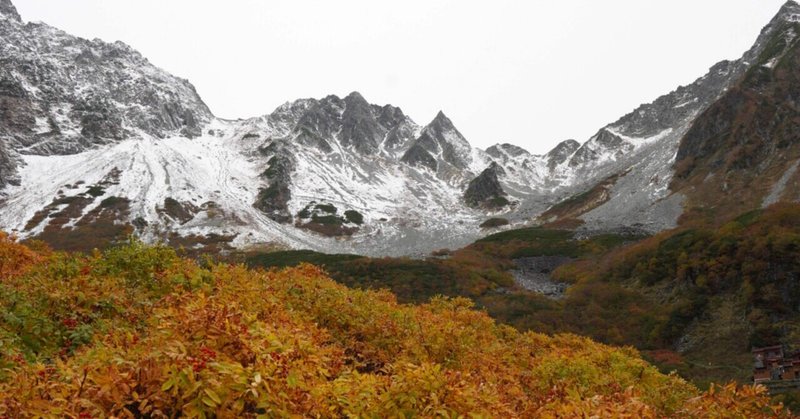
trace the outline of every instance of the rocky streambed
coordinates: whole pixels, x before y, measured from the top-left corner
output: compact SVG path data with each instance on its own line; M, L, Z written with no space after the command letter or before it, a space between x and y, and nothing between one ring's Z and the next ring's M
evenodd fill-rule
M563 298L568 284L552 280L550 274L554 270L560 266L573 261L572 258L560 256L542 256L538 257L527 257L514 260L518 268L511 271L517 284L527 290L541 294L549 298L556 299Z

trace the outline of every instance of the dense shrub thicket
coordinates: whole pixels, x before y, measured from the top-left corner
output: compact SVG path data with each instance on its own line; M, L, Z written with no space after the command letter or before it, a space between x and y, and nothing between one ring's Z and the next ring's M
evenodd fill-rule
M0 417L258 417L458 417L567 417L597 415L603 417L722 417L768 417L786 413L778 406L770 406L762 388L725 386L703 393L676 376L664 375L639 358L635 350L608 347L574 335L548 336L531 332L524 333L497 324L485 314L474 310L468 300L437 298L418 306L397 304L395 297L386 291L351 290L330 280L320 269L310 265L279 271L248 270L244 266L208 263L203 266L177 256L173 250L136 243L92 255L52 253L40 246L26 247L0 235L0 304L4 309L0 323Z

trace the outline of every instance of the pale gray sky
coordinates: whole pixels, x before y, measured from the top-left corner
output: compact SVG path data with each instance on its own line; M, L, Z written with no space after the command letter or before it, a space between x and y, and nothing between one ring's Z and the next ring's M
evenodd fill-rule
M139 50L155 64L192 82L216 116L231 118L263 115L289 100L359 91L372 103L398 105L420 125L429 122L441 108L472 143L483 148L498 142L510 142L542 154L563 139L574 138L583 142L603 126L635 108L703 75L717 60L739 58L785 1L781 0L546 0L513 1L417 0L393 1L359 0L226 0L14 0L24 20L45 22L82 37L121 40Z

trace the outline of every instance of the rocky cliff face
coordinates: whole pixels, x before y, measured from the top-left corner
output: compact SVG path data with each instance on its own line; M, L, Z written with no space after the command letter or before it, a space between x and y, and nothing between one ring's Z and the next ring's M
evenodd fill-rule
M0 142L0 189L2 189L9 185L18 185L19 180L16 173L16 163L7 149L4 143Z
M402 157L401 161L411 166L422 167L426 168L434 172L438 171L438 162L421 144L416 144L409 148Z
M395 127L402 119L402 114L394 118L390 115L386 118L382 118L386 126L380 124L377 119L384 115L377 113L367 101L357 92L353 92L344 99L345 106L342 115L341 140L342 146L351 147L356 151L363 154L373 154L377 152L383 140L390 129Z
M471 162L471 150L472 148L463 136L455 127L452 122L443 112L439 112L432 122L423 129L419 138L415 140L414 145L426 151L429 155L439 157L442 162L457 169L466 169Z
M466 237L479 234L477 228L482 210L475 210L465 205L462 198L467 183L491 163L482 151L473 149L444 114L440 113L426 127L421 127L395 106L370 104L360 93L354 92L343 98L331 96L321 99L305 99L282 106L270 115L243 122L248 128L241 141L248 137L257 144L258 153L267 160L267 168L261 178L261 191L253 206L273 221L289 226L305 226L303 216L309 209L321 205L325 208L335 208L338 215L349 211L360 214L362 218L358 231L349 241L358 247L363 236L383 236L380 248L406 252L418 246L417 241L424 240L441 245L448 244L434 237L446 237L445 230L474 230L474 232L460 231ZM364 244L376 249L374 243Z
M470 182L464 195L464 199L467 205L476 208L483 208L491 210L501 209L511 203L505 198L506 194L499 180L500 177L505 175L505 171L497 163L493 163L487 168L481 174Z
M731 148L725 149L726 144L736 146L758 138L769 144L784 141L794 141L794 126L796 115L794 104L799 95L796 72L797 66L797 45L800 35L800 5L790 1L781 10L779 14L763 32L761 41L764 45L759 54L752 54L753 63L745 77L733 86L725 95L698 118L681 143L677 156L678 164L689 158L697 160L718 156L709 163L716 167L726 163L718 154L730 152ZM761 148L746 158L757 158L759 153L772 150ZM760 133L752 132L757 129L756 125L768 130ZM684 170L682 175L690 174L690 170Z
M160 138L177 134L190 137L199 136L203 125L209 122L213 116L189 82L175 77L155 67L137 52L121 42L112 43L78 38L44 24L23 23L10 1L2 0L0 11L5 18L0 20L0 102L3 110L0 116L0 135L8 146L18 152L46 155L76 153L98 145L113 143L143 133Z
M21 18L11 0L0 0L0 19L5 19L12 20L17 22L21 22Z
M691 165L688 156L708 154L708 150L718 149L721 145L710 139L714 132L722 132L730 128L729 122L745 102L738 98L737 85L743 78L766 71L759 57L776 48L776 39L786 39L783 23L796 21L798 5L790 0L763 30L752 48L737 60L720 62L711 68L707 74L689 85L680 87L674 91L640 107L601 130L597 135L581 146L569 160L577 180L573 184L575 194L591 190L610 176L614 176L616 180L605 203L580 216L591 228L610 228L632 224L645 230L656 231L675 226L687 205L686 197L691 191L680 186L681 182L672 182L676 170L681 174ZM716 118L706 118L707 113L726 114ZM765 153L775 156L772 150Z
M563 142L545 156L531 155L503 145L498 145L487 150L488 155L503 166L507 174L501 181L505 189L512 195L521 197L518 214L524 217L535 217L549 207L599 188L606 190L607 197L596 206L586 206L583 213L570 212L570 216L576 216L590 229L605 229L631 225L649 231L656 231L676 226L684 211L685 199L684 191L670 189L674 173L675 157L682 158L679 146L697 117L718 101L752 68L762 52L771 48L770 41L780 29L780 22L791 20L797 4L790 0L763 31L752 48L739 59L731 61L723 61L713 66L706 75L686 86L682 86L648 104L643 104L618 120L600 129L597 134L582 144L574 141ZM606 184L609 178L616 179L613 185ZM730 112L730 107L720 106Z
M549 170L554 171L559 166L566 162L581 148L581 144L574 140L567 140L560 143L552 150L546 156L548 162L547 166Z

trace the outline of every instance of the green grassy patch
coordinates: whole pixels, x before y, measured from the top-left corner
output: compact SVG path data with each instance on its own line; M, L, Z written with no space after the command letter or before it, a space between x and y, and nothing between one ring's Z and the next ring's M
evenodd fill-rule
M343 220L339 217L334 215L329 215L321 216L314 214L311 219L315 223L323 225L341 225Z
M534 227L506 231L490 235L477 241L477 243L504 242L516 241L541 243L546 244L555 243L559 243L570 240L573 234L571 231L559 230L551 230Z
M297 250L295 251L285 251L255 254L247 257L245 262L250 266L268 268L276 268L293 267L303 263L308 263L320 266L325 266L364 258L362 256L346 254L326 254L308 250Z
M102 187L97 185L92 185L94 186L89 187L87 191L88 194L94 197L98 197L104 195L106 190Z
M491 218L481 223L479 227L482 228L495 228L505 226L510 224L509 220L504 218Z
M330 214L335 214L339 211L338 210L334 205L330 204L317 204L314 208L317 210Z
M363 224L364 220L364 218L362 214L357 211L353 210L347 210L344 214L347 221L354 224L361 225Z

